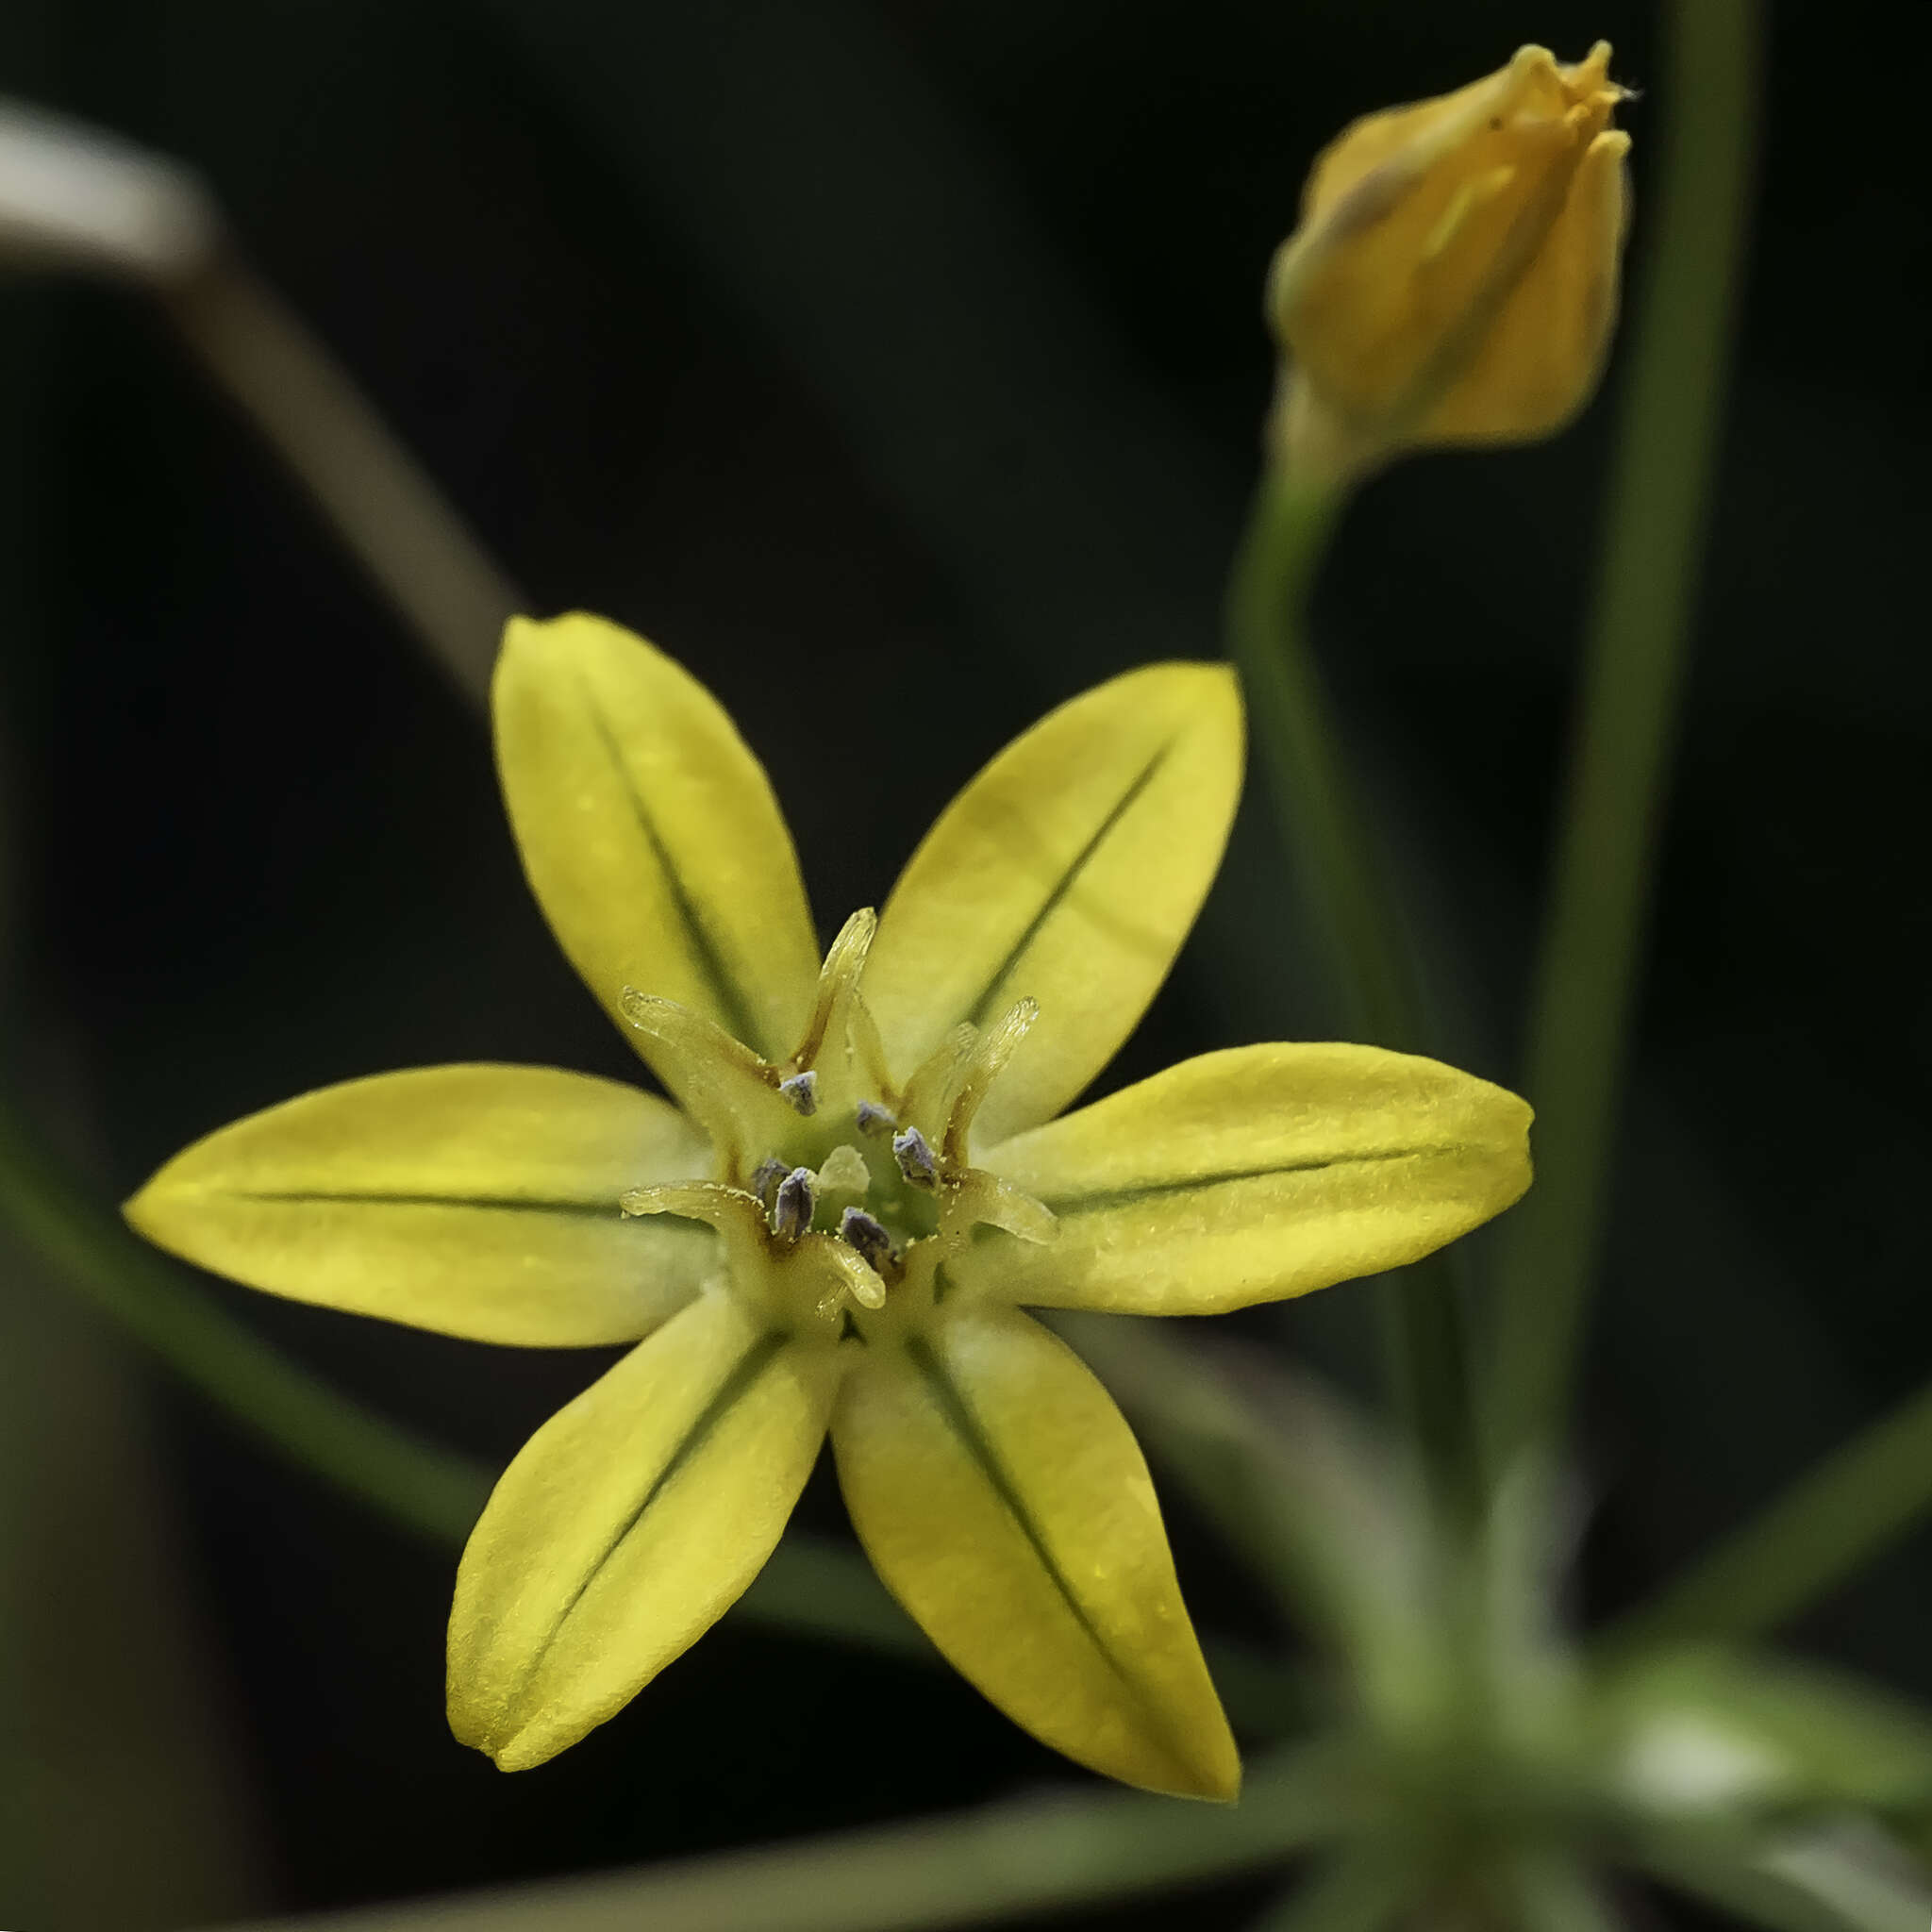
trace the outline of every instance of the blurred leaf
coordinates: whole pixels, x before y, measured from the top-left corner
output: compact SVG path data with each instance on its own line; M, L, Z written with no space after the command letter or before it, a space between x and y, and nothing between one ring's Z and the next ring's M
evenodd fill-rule
M1711 1550L1698 1558L1656 1599L1639 1607L1610 1635L1613 1644L1671 1638L1758 1634L1789 1619L1888 1550L1932 1508L1932 1384L1926 1385L1866 1425Z
M1596 1694L1615 1773L1636 1803L1655 1816L1698 1811L1757 1814L1799 1807L1857 1807L1899 1813L1932 1809L1932 1713L1846 1675L1776 1657L1706 1647L1684 1647L1642 1657L1599 1685Z
M1923 1932L1932 1916L1932 1890L1924 1868L1914 1864L1893 1840L1860 1821L1849 1820L1801 1832L1751 1838L1708 1837L1687 1831L1657 1835L1638 1848L1635 1862L1662 1882L1773 1932Z
M1619 1922L1603 1892L1600 1881L1586 1866L1566 1853L1530 1848L1507 1858L1498 1883L1510 1907L1513 1922L1530 1932L1617 1932Z

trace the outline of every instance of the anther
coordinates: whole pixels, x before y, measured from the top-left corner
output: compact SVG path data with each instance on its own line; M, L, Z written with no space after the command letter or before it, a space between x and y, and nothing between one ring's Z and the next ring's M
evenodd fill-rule
M883 1277L895 1266L897 1259L889 1232L879 1221L862 1209L849 1207L843 1210L839 1226L839 1237L852 1247Z
M779 1186L789 1172L785 1163L769 1156L754 1172L749 1180L749 1190L758 1201L768 1216L774 1211Z
M876 1135L893 1130L897 1124L896 1117L887 1108L870 1100L860 1100L856 1110L856 1124L859 1131L871 1135Z
M808 1070L778 1082L778 1091L800 1115L808 1117L816 1112L818 1075L815 1070Z
M795 1240L808 1230L815 1208L814 1174L808 1167L798 1167L791 1170L777 1186L772 1217L774 1231L783 1239Z
M908 1127L894 1135L891 1142L892 1150L902 1174L909 1183L925 1188L935 1187L938 1179L938 1166L931 1146L917 1127Z

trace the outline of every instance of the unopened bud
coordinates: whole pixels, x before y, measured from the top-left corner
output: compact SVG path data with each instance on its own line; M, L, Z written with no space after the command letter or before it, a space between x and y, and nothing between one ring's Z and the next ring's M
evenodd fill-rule
M1562 426L1594 391L1616 311L1625 216L1627 135L1608 124L1625 91L1608 80L1609 46L1600 42L1583 62L1561 66L1546 49L1526 46L1500 72L1449 95L1358 119L1320 156L1309 177L1299 225L1278 252L1269 278L1268 319L1290 363L1274 429L1290 458L1360 469L1407 447L1537 440Z

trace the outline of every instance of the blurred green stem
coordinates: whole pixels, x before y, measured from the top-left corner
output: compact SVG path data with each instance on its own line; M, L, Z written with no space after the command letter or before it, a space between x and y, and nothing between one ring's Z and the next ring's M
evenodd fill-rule
M1497 1304L1494 1449L1505 1457L1550 1441L1566 1411L1606 1206L1636 972L1649 907L1652 862L1668 762L1675 741L1680 691L1741 276L1757 119L1760 42L1757 0L1675 0L1667 8L1662 96L1669 102L1651 268L1637 319L1574 756L1526 1041L1524 1091L1538 1109L1536 1188L1503 1225Z
M1810 1605L1896 1541L1932 1509L1932 1383L1840 1448L1651 1601L1611 1629L1607 1641L1619 1650L1644 1643L1715 1636L1735 1637L1763 1634Z
M1307 617L1316 577L1347 490L1274 462L1264 473L1230 582L1227 608L1228 650L1242 677L1255 737L1268 774L1281 841L1322 934L1352 1032L1360 1039L1401 1051L1424 1051L1427 1033L1407 935L1383 888L1385 868L1352 783L1308 635ZM1438 1257L1390 1276L1381 1287L1380 1314L1391 1394L1407 1420L1426 1464L1459 1512L1467 1510L1474 1482L1469 1357L1456 1278L1445 1258Z
M1229 648L1242 677L1257 744L1267 767L1281 838L1325 946L1334 983L1353 1031L1379 1044L1410 1051L1420 1042L1419 1004L1397 920L1381 891L1382 867L1344 764L1342 748L1308 638L1307 616L1317 575L1347 497L1344 490L1300 476L1276 461L1263 475L1228 591Z
M1045 1798L1036 1794L929 1822L854 1832L626 1873L571 1879L478 1896L334 1914L304 1922L304 1932L898 1932L1003 1922L1269 1867L1345 1829L1357 1800L1346 1764L1326 1742L1295 1747L1253 1767L1240 1806L1199 1806L1120 1791Z
M1250 1932L1378 1932L1406 1916L1415 1904L1422 1881L1411 1858L1404 1857L1398 1846L1375 1838L1357 1839L1300 1877L1276 1905L1250 1928Z

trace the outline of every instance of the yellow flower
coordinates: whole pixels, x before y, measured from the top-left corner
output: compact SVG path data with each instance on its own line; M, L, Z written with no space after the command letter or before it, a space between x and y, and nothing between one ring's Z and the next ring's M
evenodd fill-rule
M451 1725L508 1770L541 1764L612 1715L743 1592L775 1544L827 1432L857 1532L887 1584L940 1648L989 1698L1048 1744L1109 1775L1159 1790L1231 1798L1240 1762L1179 1594L1149 1475L1127 1426L1093 1375L1020 1305L1186 1314L1232 1309L1410 1261L1502 1209L1528 1184L1524 1103L1441 1064L1355 1045L1259 1045L1205 1056L1055 1121L1112 1055L1160 984L1216 870L1240 786L1241 702L1224 667L1165 663L1121 676L1054 712L998 757L941 815L879 916L854 914L821 966L791 843L764 774L708 691L655 648L596 617L510 625L493 688L499 768L528 878L567 955L679 1105L605 1080L545 1069L478 1064L395 1073L310 1093L220 1130L167 1163L126 1208L135 1227L189 1259L271 1292L470 1338L527 1344L638 1344L535 1435L504 1474L463 1554L448 1638Z
M1610 47L1600 42L1582 63L1561 66L1546 49L1526 45L1499 72L1446 96L1366 116L1351 125L1318 158L1305 192L1301 224L1277 253L1268 286L1269 317L1291 363L1282 418L1284 433L1356 461L1372 461L1405 446L1527 441L1554 432L1594 391L1614 318L1625 219L1627 135L1608 124L1625 92L1607 79Z

